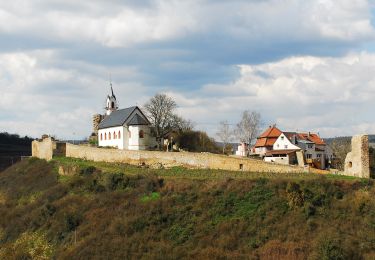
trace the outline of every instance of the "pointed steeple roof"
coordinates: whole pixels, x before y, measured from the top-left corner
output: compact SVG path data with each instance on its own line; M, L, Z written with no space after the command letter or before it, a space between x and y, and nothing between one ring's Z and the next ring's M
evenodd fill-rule
M111 97L112 97L116 100L117 100L115 95L114 94L112 83L111 81L110 83L111 93Z

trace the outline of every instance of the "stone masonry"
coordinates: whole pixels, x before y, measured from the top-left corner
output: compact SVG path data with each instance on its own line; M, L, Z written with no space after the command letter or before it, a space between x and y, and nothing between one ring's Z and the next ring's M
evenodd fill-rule
M93 117L93 132L97 137L98 133L99 125L102 120L103 120L103 116L99 114L95 114Z
M370 167L369 148L369 144L368 135L357 135L352 137L352 151L347 154L345 161L345 175L353 176L357 177L366 178L370 178Z

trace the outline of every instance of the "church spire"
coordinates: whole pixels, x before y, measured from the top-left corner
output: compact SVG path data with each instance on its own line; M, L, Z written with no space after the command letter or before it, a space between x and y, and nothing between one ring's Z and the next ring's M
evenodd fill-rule
M107 96L106 105L106 114L109 115L114 111L116 111L118 108L118 103L115 95L114 94L112 83L110 80L111 96L109 95Z

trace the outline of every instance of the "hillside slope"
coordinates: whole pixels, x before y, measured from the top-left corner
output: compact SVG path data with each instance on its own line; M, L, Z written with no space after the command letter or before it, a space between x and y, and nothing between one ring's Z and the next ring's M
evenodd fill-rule
M151 259L207 258L214 259L237 258L235 259L375 259L375 188L373 180L337 179L318 176L304 180L300 177L260 178L233 178L189 178L189 170L185 170L182 178L165 178L162 171L122 167L119 173L96 164L82 163L78 175L68 177L57 175L59 161L48 163L42 160L32 159L17 164L0 173L0 259L48 259L52 257L59 259Z

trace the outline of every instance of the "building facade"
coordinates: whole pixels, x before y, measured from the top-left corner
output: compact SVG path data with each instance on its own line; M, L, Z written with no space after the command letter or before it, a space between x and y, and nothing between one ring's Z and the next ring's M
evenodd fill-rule
M106 106L106 112L102 119L98 125L97 138L99 147L112 147L125 150L146 150L151 149L156 145L156 141L152 134L151 125L147 118L138 106L135 106L123 109L118 109L118 104L115 94L114 96L112 85L111 87L111 95L107 95Z
M264 158L265 161L286 164L300 164L297 160L297 153L301 152L304 158L303 164L305 164L315 168L324 169L329 168L329 167L334 155L332 149L320 138L318 134L312 133L283 132L274 125L265 130L257 139L257 141L253 149L253 152Z

